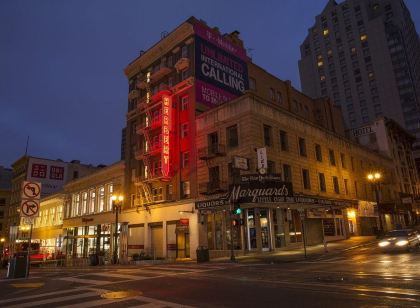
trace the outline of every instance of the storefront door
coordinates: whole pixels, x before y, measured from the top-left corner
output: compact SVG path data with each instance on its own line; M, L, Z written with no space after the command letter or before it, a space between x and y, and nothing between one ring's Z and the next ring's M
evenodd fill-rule
M246 213L247 215L247 228L248 250L252 250L257 248L257 238L255 220L255 210L253 209L247 209Z
M190 256L189 237L189 233L185 232L177 232L177 253L176 258L189 258Z
M269 213L268 209L260 209L259 212L261 230L262 250L266 251L270 250L270 232L269 217Z

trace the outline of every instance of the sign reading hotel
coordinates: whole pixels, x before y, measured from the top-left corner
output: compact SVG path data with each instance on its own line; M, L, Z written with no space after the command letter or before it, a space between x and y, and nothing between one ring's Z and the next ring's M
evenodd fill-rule
M163 177L168 178L170 171L170 138L171 116L171 100L169 96L165 95L162 98L162 156L162 163L161 167Z
M196 49L195 59L196 77L196 100L210 107L217 106L233 99L243 94L248 88L248 83L247 58L245 50L233 44L211 29L199 23L194 25Z

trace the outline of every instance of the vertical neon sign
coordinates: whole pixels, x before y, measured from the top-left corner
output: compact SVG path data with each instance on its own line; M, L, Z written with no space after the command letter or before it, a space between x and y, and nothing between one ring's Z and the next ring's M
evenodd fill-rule
M162 106L162 162L161 167L163 177L169 177L170 166L169 162L170 158L169 159L170 151L170 136L171 114L171 100L169 96L164 95L162 98L163 103Z

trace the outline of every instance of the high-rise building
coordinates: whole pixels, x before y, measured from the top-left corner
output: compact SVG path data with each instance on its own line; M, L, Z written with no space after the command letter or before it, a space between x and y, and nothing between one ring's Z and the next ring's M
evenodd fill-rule
M307 36L301 46L301 58L299 65L303 93L315 98L329 97L338 105L342 107L346 124L350 128L359 128L369 124L380 116L385 116L393 119L415 136L414 151L420 153L420 41L408 9L403 0L347 0L340 3L333 0L329 0L321 14L316 16L315 23L309 30Z

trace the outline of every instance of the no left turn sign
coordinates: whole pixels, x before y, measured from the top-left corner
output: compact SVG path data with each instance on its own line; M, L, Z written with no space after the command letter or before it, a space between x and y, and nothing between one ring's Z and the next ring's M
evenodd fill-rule
M41 183L24 181L26 182L23 183L22 198L27 199L40 199L41 187Z
M20 212L22 217L37 217L39 213L39 201L37 200L22 200Z

